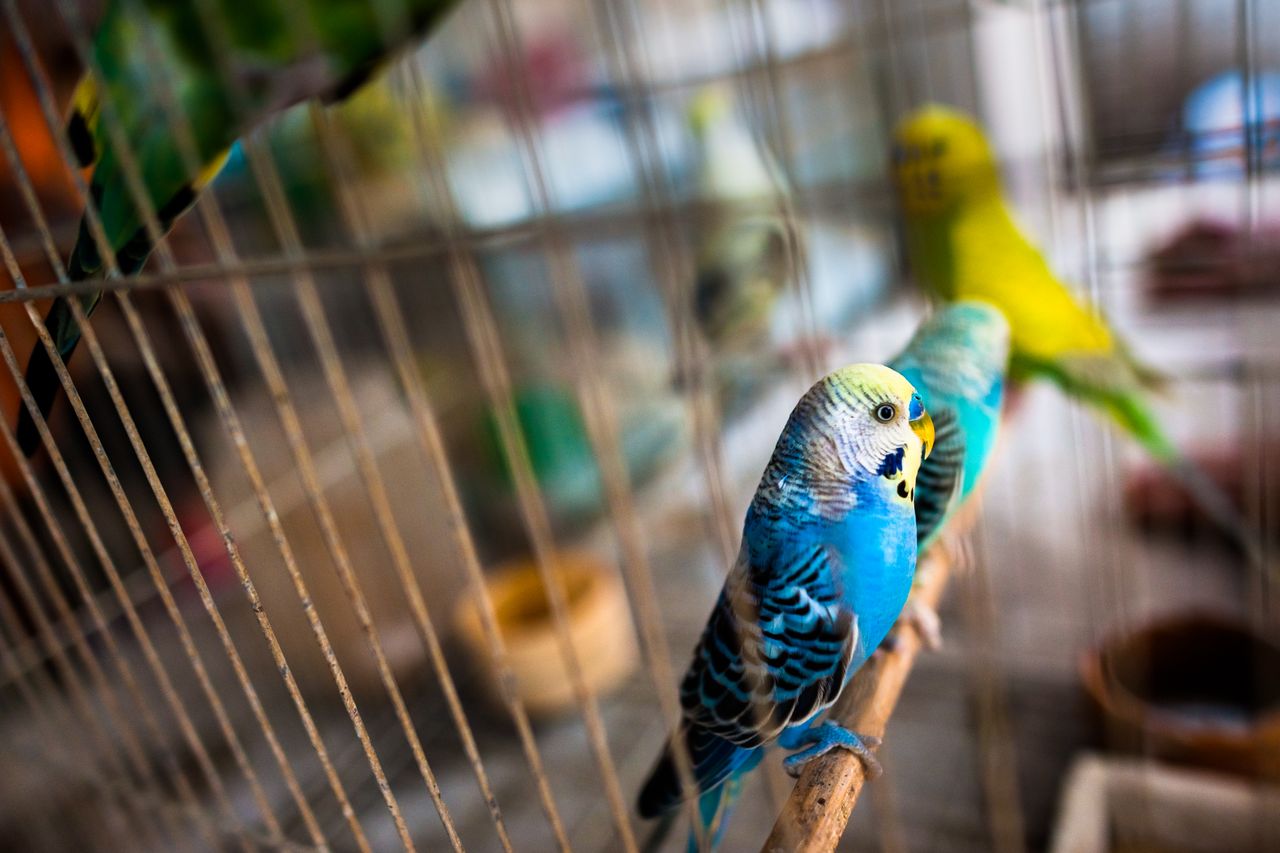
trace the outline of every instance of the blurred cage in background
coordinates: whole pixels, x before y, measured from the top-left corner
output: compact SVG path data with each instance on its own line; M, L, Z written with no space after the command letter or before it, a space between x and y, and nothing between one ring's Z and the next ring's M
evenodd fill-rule
M87 417L62 402L48 425L57 451L19 461L5 432L0 491L0 838L8 849L313 848L634 849L646 833L631 803L674 718L673 690L737 546L741 516L790 406L809 383L840 363L891 358L925 308L900 263L887 162L893 122L929 100L977 114L999 151L1013 205L1062 277L1093 299L1142 355L1176 379L1159 409L1174 435L1230 486L1274 553L1278 517L1280 208L1272 197L1280 151L1280 5L1260 0L1013 2L463 0L438 32L341 105L296 108L255 131L138 277L117 283L90 325L98 338L69 367ZM1279 813L1254 781L1164 779L1157 763L1071 765L1080 751L1113 749L1221 768L1251 749L1274 760L1278 708L1276 592L1266 571L1241 561L1133 449L1051 389L1035 386L1008 427L943 616L945 648L919 658L879 754L887 773L865 791L841 850L1215 849L1224 821L1262 851L1280 843ZM18 407L17 360L38 340L23 302L43 310L75 234L81 189L56 137L99 3L0 1L0 216L9 288L0 305L4 431ZM788 287L769 322L773 363L725 399L708 389L717 355L696 332L691 287L700 233L724 213L783 217ZM1224 676L1235 704L1191 689L1188 731L1138 726L1116 707L1148 662L1168 653ZM742 146L769 153L771 185L708 186L688 114L704 91L728 98L718 138L726 161ZM773 755L745 792L723 849L755 849L766 838L790 785ZM1203 837L1158 841L1122 827L1183 813L1175 794L1210 808ZM1118 846L1061 846L1090 821Z

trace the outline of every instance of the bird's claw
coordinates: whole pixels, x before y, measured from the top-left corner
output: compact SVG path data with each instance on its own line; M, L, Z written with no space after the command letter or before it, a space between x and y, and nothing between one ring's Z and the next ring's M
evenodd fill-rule
M900 631L903 625L909 625L915 629L924 648L931 651L935 651L941 648L943 644L940 619L934 609L917 602L908 604L894 630L883 639L873 655L890 654L897 652L901 643Z
M807 731L801 737L798 743L811 745L787 757L783 762L785 770L793 777L799 777L804 767L814 760L836 748L842 748L854 753L863 762L868 779L876 779L884 770L871 750L881 745L881 738L870 735L859 735L835 723L829 721Z
M940 619L936 611L931 607L917 602L909 604L902 619L915 628L924 648L931 651L935 651L943 647Z
M873 658L883 655L890 655L897 652L902 642L896 629L885 636L880 644L872 654Z

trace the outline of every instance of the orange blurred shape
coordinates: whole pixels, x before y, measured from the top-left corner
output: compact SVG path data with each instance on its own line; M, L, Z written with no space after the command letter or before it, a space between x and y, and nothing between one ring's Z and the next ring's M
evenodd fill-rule
M58 145L45 120L39 100L17 50L9 39L0 37L0 107L24 167L35 187L42 204L55 206L60 212L73 206L75 196L72 183ZM12 167L6 157L0 169L0 183L8 190L13 181Z
M64 163L58 143L44 117L39 98L10 34L0 32L0 111L46 222L57 234L79 214L69 165ZM0 156L0 227L13 250L23 278L30 287L57 281L46 255L36 219L19 187L13 163L8 156ZM14 302L0 304L0 323L22 366L38 339L22 305ZM8 369L0 367L0 416L12 427L20 404L18 389ZM46 71L54 76L55 98L65 98L75 70L61 62L45 63ZM18 490L26 486L7 446L0 441L0 474ZM15 286L10 269L0 266L0 287L8 291ZM46 306L37 306L43 314ZM56 247L61 254L66 247Z

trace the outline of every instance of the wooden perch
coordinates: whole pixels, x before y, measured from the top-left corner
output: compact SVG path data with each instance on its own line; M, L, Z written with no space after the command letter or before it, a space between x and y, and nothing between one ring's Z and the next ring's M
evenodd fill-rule
M763 847L764 853L827 853L834 850L841 838L865 781L865 769L861 760L849 750L835 749L807 765ZM897 641L894 651L875 656L862 667L831 714L831 718L859 734L882 736L923 642L915 624L897 628ZM936 610L949 576L952 562L947 548L935 546L922 557L919 564L919 582L911 599Z

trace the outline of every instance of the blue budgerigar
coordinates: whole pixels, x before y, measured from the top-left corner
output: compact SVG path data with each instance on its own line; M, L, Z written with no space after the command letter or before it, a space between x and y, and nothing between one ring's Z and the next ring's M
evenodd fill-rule
M921 467L917 479L915 506L918 549L921 554L935 541L952 516L974 491L991 455L998 431L1010 346L1010 330L1003 314L989 303L962 300L943 306L920 326L905 350L889 364L917 388L936 427L936 440L932 454ZM908 605L906 618L914 622L928 648L941 646L939 621L931 608L915 603Z
M838 746L858 753L873 772L879 768L868 749L877 742L816 718L836 701L848 680L877 647L905 605L916 565L916 534L913 502L917 472L932 446L934 427L919 394L898 372L880 365L863 364L840 369L814 384L792 411L748 510L739 557L714 608L681 687L683 720L639 795L639 813L646 818L673 814L683 797L675 750L682 741L697 781L704 836L717 841L742 777L760 761L764 746L775 741L794 752L784 764L795 775L809 761Z
M959 301L942 307L921 325L904 351L889 364L915 386L936 427L936 441L930 459L922 465L918 476L915 503L918 548L922 553L936 538L956 509L970 496L986 466L997 436L1010 344L1009 325L999 310L985 302Z

